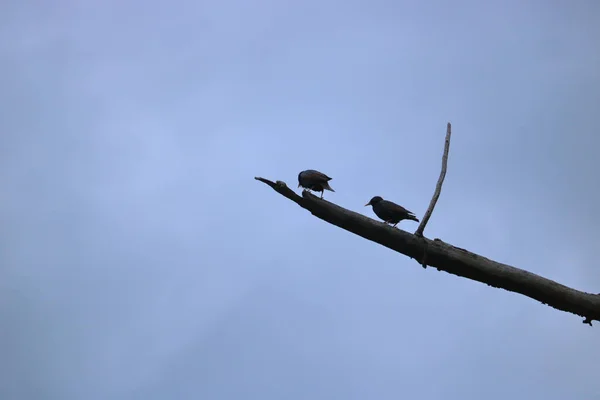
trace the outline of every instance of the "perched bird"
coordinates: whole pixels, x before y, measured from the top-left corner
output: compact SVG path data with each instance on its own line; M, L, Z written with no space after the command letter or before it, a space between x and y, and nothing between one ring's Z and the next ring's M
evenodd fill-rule
M379 196L374 196L365 206L371 205L375 214L386 223L392 223L394 227L402 220L410 220L420 222L413 213L401 206L390 201L385 200Z
M302 187L317 192L321 192L321 198L323 198L324 189L335 192L329 185L328 181L332 179L326 175L318 171L314 170L306 170L299 173L298 178L298 187Z

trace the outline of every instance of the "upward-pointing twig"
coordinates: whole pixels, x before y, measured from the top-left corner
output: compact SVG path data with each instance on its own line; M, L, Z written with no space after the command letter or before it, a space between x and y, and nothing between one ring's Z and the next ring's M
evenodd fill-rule
M446 173L451 134L451 124L448 122L446 134L444 150L442 160L442 166L441 170L440 175L437 182L434 194L431 200L428 208L417 229L414 234L419 237L423 237L423 233L426 225L431 217L433 211L441 192L442 185L445 178Z

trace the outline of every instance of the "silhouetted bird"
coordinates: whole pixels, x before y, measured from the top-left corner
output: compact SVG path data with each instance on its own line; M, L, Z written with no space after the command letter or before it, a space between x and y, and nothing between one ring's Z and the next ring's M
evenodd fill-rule
M324 189L335 192L329 185L328 181L332 179L326 175L318 171L314 170L306 170L299 173L298 178L298 187L302 187L317 192L321 192L321 198L323 198Z
M371 205L375 214L386 223L392 223L394 227L402 220L410 220L418 222L420 220L416 218L414 214L403 207L390 201L385 200L379 196L374 196L365 206Z

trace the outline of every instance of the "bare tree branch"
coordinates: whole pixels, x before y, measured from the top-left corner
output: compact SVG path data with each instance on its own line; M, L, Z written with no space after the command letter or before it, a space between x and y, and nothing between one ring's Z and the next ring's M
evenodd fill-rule
M444 150L442 158L442 165L440 175L437 182L434 194L431 200L428 208L417 229L414 234L418 236L422 237L425 227L429 220L431 216L438 199L441 193L442 186L446 175L448 158L451 135L451 125L448 121L447 127Z
M579 291L527 271L494 261L461 248L453 246L438 239L432 240L414 235L397 228L393 228L363 215L341 207L304 191L300 197L282 181L273 182L256 176L256 179L266 184L285 197L291 200L317 217L336 226L419 261L422 264L431 266L443 271L527 296L559 310L572 313L586 318L583 322L591 325L592 320L600 321L600 295Z

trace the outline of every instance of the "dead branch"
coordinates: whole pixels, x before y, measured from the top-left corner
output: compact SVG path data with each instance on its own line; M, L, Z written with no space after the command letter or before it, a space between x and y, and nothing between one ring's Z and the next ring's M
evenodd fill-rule
M494 261L437 239L432 240L414 235L399 229L393 228L363 215L341 207L304 191L300 197L282 181L273 182L256 176L256 179L268 185L280 194L296 203L320 219L414 259L445 272L484 283L490 286L521 294L546 304L558 310L572 313L586 318L583 322L591 325L591 321L600 321L600 295L579 291L527 271Z
M446 175L449 149L451 134L451 124L447 122L447 129L446 133L444 150L442 158L442 165L440 175L437 182L434 194L430 202L429 206L418 227L414 234L422 238L425 227L429 220L431 216L438 199L441 193L442 186Z

